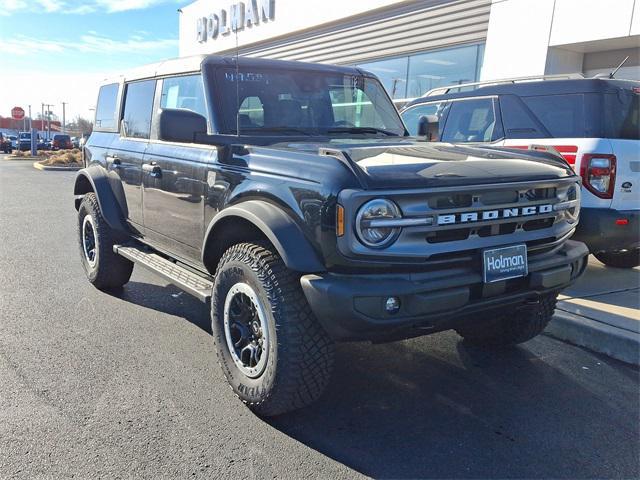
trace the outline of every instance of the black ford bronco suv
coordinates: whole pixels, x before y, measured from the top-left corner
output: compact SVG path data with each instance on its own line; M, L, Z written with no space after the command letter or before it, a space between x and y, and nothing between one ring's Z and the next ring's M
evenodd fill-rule
M274 415L307 405L319 396L330 379L334 341L385 342L454 329L468 342L488 346L522 343L540 333L551 319L558 293L584 271L588 251L583 244L569 240L578 222L580 180L562 158L546 152L505 152L498 148L457 146L412 139L377 77L360 69L258 59L205 56L166 61L107 82L99 89L94 132L85 145L85 168L78 173L74 189L82 264L91 283L101 290L120 288L128 282L136 262L210 305L213 335L221 368L237 396L260 415Z

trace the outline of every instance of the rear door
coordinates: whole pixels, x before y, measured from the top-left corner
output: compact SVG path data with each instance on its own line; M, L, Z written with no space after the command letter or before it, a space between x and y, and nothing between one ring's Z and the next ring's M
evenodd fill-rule
M143 219L142 188L142 167L143 157L148 145L151 129L151 122L156 80L144 80L125 84L124 97L124 108L122 117L120 121L120 134L109 147L107 158L107 168L117 173L120 177L127 203L129 221L140 228L144 225Z
M143 173L143 209L146 235L171 253L194 263L199 263L201 247L204 234L204 206L207 187L207 167L216 150L210 146L161 141L158 137L155 126L150 144L144 156ZM167 108L176 108L189 110L208 118L201 74L167 78L158 81L155 112Z

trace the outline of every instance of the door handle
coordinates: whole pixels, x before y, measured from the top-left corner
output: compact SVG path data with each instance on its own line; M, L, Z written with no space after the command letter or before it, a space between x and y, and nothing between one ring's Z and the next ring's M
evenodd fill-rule
M146 163L142 165L142 168L144 172L148 172L150 176L156 178L160 178L162 175L162 171L160 167L154 162L150 162L152 163Z

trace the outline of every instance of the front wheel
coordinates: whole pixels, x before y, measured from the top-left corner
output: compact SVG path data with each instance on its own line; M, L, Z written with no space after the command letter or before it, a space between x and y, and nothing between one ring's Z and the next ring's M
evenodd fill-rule
M553 315L557 299L557 294L549 294L539 298L537 303L519 310L509 309L503 313L487 318L476 319L476 321L456 330L464 339L465 343L483 347L498 347L518 344L528 341L543 332Z
M594 255L599 261L608 266L616 268L632 268L640 266L640 248L621 252L602 252L594 254Z
M299 275L287 268L278 254L268 245L245 243L233 246L225 252L218 266L213 287L211 307L212 330L219 362L226 378L236 395L256 413L266 416L273 416L306 406L318 398L329 382L333 363L333 343L318 323L310 309L299 284Z

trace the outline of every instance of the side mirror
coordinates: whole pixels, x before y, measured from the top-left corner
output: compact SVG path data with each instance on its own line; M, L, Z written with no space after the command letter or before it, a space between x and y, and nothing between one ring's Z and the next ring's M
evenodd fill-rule
M425 137L425 141L434 142L439 140L439 121L437 115L428 115L420 117L418 124L418 137Z
M207 120L201 115L189 110L181 109L162 109L159 116L159 139L166 141L188 143L193 143L195 139L196 134L207 133Z

